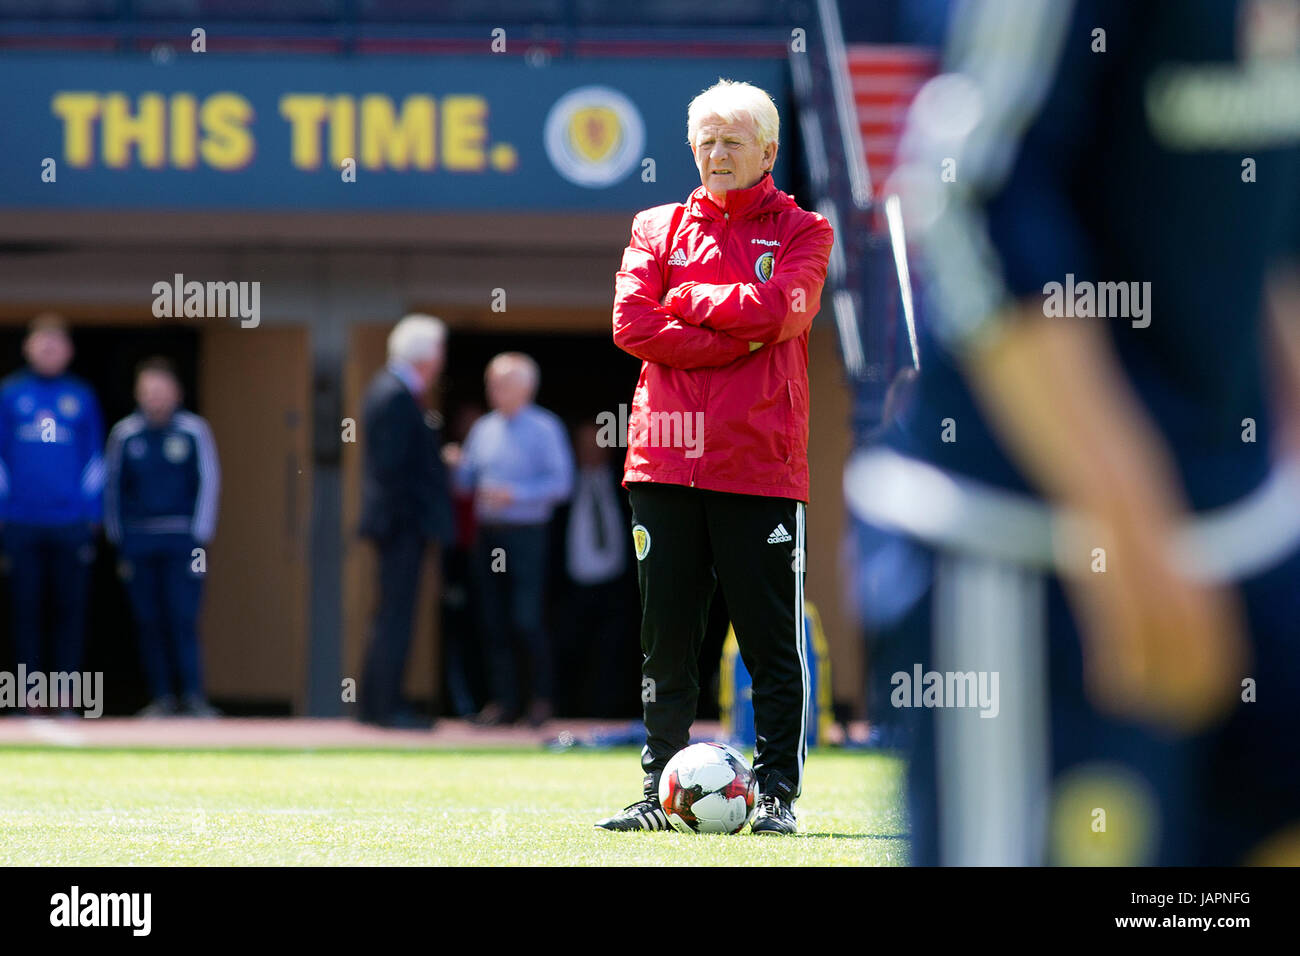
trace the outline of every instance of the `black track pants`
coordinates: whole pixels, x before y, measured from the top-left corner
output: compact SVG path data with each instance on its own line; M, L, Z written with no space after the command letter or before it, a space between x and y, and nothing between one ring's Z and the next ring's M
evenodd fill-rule
M649 785L675 753L687 745L698 698L698 661L714 587L720 583L735 629L742 659L752 678L757 738L754 766L764 793L776 785L773 775L783 776L798 796L806 750L808 672L802 633L805 505L793 499L717 492L674 485L641 482L629 485L642 607L643 698L647 740L641 760Z

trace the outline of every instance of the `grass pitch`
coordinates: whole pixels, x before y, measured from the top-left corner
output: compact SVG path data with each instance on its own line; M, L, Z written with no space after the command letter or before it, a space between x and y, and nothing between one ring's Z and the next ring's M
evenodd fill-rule
M694 836L671 832L615 834L595 829L592 822L636 798L640 778L635 749L557 753L534 751L113 751L19 748L0 751L0 865L894 865L906 863L907 843L901 805L901 763L879 754L815 752L808 759L803 797L797 806L801 834L793 838Z

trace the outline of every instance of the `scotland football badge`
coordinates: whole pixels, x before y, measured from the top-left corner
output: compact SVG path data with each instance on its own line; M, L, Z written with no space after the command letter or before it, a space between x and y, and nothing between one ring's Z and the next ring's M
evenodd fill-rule
M184 461L189 456L189 442L181 436L173 435L166 438L163 444L163 455L170 463L177 464Z
M643 560L649 552L651 545L651 538L649 533L644 525L638 524L633 527L633 537L636 557L638 561Z

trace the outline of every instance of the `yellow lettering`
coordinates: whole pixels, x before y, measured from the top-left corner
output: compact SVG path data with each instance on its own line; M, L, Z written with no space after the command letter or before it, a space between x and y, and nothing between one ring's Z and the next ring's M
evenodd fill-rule
M254 141L247 127L253 116L252 106L242 95L227 92L214 94L205 99L200 110L200 124L206 135L200 145L200 153L205 163L216 169L227 170L240 168L250 162L254 153Z
M194 96L186 93L179 93L172 96L170 104L170 144L172 165L179 168L188 169L194 168L197 162L197 104Z
M387 95L371 94L361 98L361 122L362 138L361 161L365 168L376 170L387 168L406 170L412 163L416 169L428 171L434 169L434 132L435 99L426 95L410 95L403 102L400 121L395 117L393 102Z
M487 103L483 97L474 95L455 95L445 97L442 104L443 150L443 162L446 169L456 171L483 171L486 166L486 155L484 147L487 139L486 123Z
M332 99L330 107L330 159L333 168L340 168L345 158L356 158L356 102L351 96L339 95Z
M317 169L321 162L320 137L320 125L326 114L326 101L324 96L313 94L287 94L280 99L280 114L291 123L291 163L297 169Z
M137 113L132 114L129 96L122 93L110 93L104 97L101 129L103 140L103 157L106 165L113 168L126 168L130 163L130 152L132 145L137 146L140 163L147 168L156 169L165 165L164 98L160 93L144 93L139 96Z
M64 122L64 157L66 162L75 167L87 167L93 163L93 129L95 120L99 113L99 96L93 93L66 92L56 94L51 101L52 112Z

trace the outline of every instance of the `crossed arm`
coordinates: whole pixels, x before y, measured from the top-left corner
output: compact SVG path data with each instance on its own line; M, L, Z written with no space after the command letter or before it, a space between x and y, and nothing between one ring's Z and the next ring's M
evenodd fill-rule
M685 322L663 303L664 283L662 270L642 231L640 216L633 223L631 241L624 254L620 270L617 274L613 315L613 339L618 347L640 359L680 369L721 367L749 353L749 344L740 338Z
M663 272L645 236L639 218L633 222L632 236L616 280L614 315L614 341L620 348L639 358L680 369L721 367L761 347L802 335L817 312L833 237L829 225L819 218L793 238L778 273L767 282L714 284L689 281L665 292Z
M762 345L776 344L803 334L818 311L833 240L833 230L823 218L817 216L789 239L778 268L768 281L717 283L685 282L669 291L664 301L666 307L685 322Z

